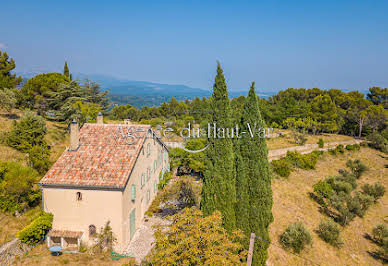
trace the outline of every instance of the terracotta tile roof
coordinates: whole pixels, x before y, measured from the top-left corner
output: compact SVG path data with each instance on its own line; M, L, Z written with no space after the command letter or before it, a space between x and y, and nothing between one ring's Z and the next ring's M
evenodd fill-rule
M78 186L105 187L123 189L126 184L143 144L150 129L150 125L98 124L90 124L86 123L80 130L80 147L75 151L70 151L66 150L41 180L39 184L48 185L61 185ZM129 144L135 139L129 138L123 138L121 132L126 134L131 127L135 130L137 136L134 144Z
M75 238L80 238L82 236L83 232L77 231L59 230L50 230L50 233L49 231L48 236L53 237L58 237Z

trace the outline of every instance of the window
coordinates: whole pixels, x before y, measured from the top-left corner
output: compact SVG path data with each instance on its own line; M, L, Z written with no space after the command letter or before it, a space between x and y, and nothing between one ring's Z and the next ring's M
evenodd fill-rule
M93 225L89 225L89 237L92 237L96 235L96 226L92 224Z
M154 193L158 192L157 191L157 183L155 179L154 184Z
M150 192L148 189L147 193L146 198L147 203L149 203L150 199Z
M76 195L76 199L77 201L81 201L82 199L82 193L81 192L77 192Z
M131 200L134 201L135 201L136 197L136 185L134 184L132 184L131 189Z
M141 176L141 188L143 188L145 182L144 181L144 173L142 173Z
M153 172L155 172L157 167L157 162L158 161L154 160L154 165Z
M150 154L150 150L151 146L149 142L147 145L147 158Z
M151 172L151 168L149 167L147 167L147 182L150 178Z

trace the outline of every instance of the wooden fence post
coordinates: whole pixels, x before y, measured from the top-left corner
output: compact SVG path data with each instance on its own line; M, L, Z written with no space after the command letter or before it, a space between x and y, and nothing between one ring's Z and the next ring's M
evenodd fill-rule
M252 262L252 259L254 247L255 236L256 237L254 233L251 233L249 245L249 248L247 260L247 266L251 266Z

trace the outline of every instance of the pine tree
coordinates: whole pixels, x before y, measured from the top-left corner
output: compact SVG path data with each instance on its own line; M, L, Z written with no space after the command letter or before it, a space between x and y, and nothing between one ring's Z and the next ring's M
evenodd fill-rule
M15 73L11 75L11 71L16 67L15 62L11 57L11 60L6 52L1 52L0 50L0 89L12 89L16 87L22 80L21 76L17 77Z
M227 231L232 231L235 227L236 218L235 213L236 194L235 187L234 155L232 138L228 137L226 131L223 139L222 130L217 132L215 139L212 132L210 132L209 142L210 146L207 150L207 157L204 175L204 180L202 194L201 208L205 216L211 215L214 211L219 210L223 217L223 224ZM211 125L216 124L217 129L232 129L231 116L231 111L225 79L219 62L217 68L217 73L213 87L212 105L213 111L213 117L211 121Z
M67 77L70 78L70 74L68 66L66 60L65 62L63 74Z
M236 206L236 224L238 228L242 230L248 238L252 232L266 241L259 240L258 238L255 242L255 247L253 255L253 265L266 265L266 261L268 257L267 249L269 245L267 241L270 241L268 230L269 224L273 221L272 210L272 199L271 174L268 159L268 153L266 143L262 133L265 128L265 123L261 116L259 108L257 95L256 95L253 81L248 97L244 106L240 122L240 132L248 132L245 134L241 134L241 138L236 142L237 155L238 159L236 169L236 192L238 196ZM245 244L248 248L248 239Z

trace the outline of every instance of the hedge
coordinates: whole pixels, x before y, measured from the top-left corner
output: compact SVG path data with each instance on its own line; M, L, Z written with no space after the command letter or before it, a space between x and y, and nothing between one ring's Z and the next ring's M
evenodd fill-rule
M37 218L28 225L18 232L16 236L20 239L20 241L25 243L29 245L33 245L36 244L43 239L52 226L53 216L52 214L42 212L39 216L38 218Z

